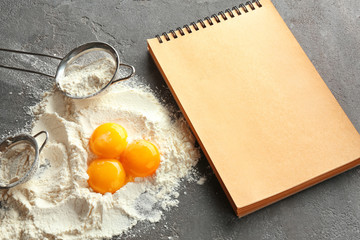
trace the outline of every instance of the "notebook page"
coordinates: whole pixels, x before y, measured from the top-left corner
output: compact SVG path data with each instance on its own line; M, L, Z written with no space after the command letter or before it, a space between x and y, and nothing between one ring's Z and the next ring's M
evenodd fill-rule
M194 132L236 212L241 216L246 214L359 164L360 150L360 139L359 135L270 1L262 0L262 7L239 16L234 12L234 17L211 26L205 22L208 26L188 34L184 29L185 35L160 44L157 38L148 40L149 50Z

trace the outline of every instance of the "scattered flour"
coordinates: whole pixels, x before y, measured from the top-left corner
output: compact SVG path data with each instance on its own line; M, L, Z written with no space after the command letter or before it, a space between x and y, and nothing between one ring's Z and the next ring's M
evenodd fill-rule
M196 182L198 185L202 185L206 182L207 178L205 177L200 177L198 181Z
M157 222L161 219L163 212L178 204L180 180L189 174L200 156L199 149L194 146L195 140L183 118L171 118L170 113L159 101L148 88L122 82L111 86L109 92L99 97L81 100L74 100L66 97L57 90L46 94L41 102L33 110L35 119L32 131L36 133L42 130L49 131L49 140L40 155L40 167L34 177L27 182L8 190L0 190L0 239L100 239L107 238L124 233L139 221ZM89 151L88 142L93 131L96 127L105 122L114 122L124 126L128 133L128 142L137 139L146 139L158 144L161 155L161 164L155 175L145 178L136 178L134 182L129 183L113 194L107 193L103 195L92 191L87 184L88 176L86 172L88 164L94 157ZM71 86L81 93L83 88L75 84Z

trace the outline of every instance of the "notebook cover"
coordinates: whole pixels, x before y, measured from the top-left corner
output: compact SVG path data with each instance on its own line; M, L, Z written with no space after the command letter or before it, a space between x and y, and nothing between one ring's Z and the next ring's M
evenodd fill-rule
M206 28L197 23L198 31L191 25L192 33L188 33L186 29L182 29L185 35L181 36L180 31L176 31L177 39L170 33L168 42L165 37L161 36L162 43L156 38L148 39L148 49L183 113L238 216L243 216L360 164L360 136L272 4L270 0L261 0L262 8L254 4L255 9L246 13L241 9L241 16L233 10L234 18L226 12L227 20L219 16L221 22L217 23L212 17L213 26L204 20Z

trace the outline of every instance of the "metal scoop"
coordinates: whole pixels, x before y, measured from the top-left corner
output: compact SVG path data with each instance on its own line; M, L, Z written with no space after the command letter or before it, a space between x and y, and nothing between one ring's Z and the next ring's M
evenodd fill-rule
M0 64L0 67L32 73L38 74L49 77L54 78L58 89L69 98L78 99L84 99L92 97L102 92L114 83L124 80L128 79L133 76L135 72L135 68L133 66L126 64L120 62L119 56L117 52L113 47L106 43L102 42L91 42L80 46L76 48L71 51L63 58L58 57L45 54L34 53L0 48L0 51L4 51L8 52L24 54L29 55L41 56L61 60L57 68L56 75L54 76L41 72L25 69L3 65ZM107 80L92 92L85 95L81 95L75 94L65 90L62 85L62 81L64 81L68 71L71 67L75 66L80 62L84 64L88 64L91 63L91 60L103 58L104 56L108 57L114 62L115 68L112 77ZM127 76L121 78L115 79L119 66L124 66L130 69L131 73ZM84 70L84 75L89 73ZM90 61L87 58L89 55ZM96 52L98 54L91 54Z
M26 182L34 175L39 166L39 155L41 151L45 145L48 139L48 133L45 131L41 131L33 136L26 134L21 134L7 138L0 143L0 189L7 189ZM35 138L42 134L45 134L45 139L40 148Z

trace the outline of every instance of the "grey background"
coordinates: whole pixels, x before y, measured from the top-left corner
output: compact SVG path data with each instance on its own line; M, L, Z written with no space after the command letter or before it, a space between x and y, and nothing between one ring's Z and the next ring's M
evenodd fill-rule
M0 0L0 47L52 54L63 56L74 47L86 42L98 40L110 43L119 51L123 61L134 65L138 75L154 89L167 102L174 105L174 101L161 76L147 52L146 39L175 28L241 3L237 1L204 0L190 1L161 0L55 1L22 1ZM155 224L141 223L121 238L128 239L360 239L360 169L356 168L279 202L240 219L236 217L208 163L204 157L199 161L198 170L207 180L204 185L184 181L179 199L180 205L166 213L164 219ZM360 130L360 23L360 0L272 0L275 6L357 129ZM21 129L27 129L31 119L27 112L27 107L33 105L40 100L42 91L52 89L53 79L0 69L0 135L14 134ZM19 57L0 52L0 63L15 64L34 68L35 65L50 73L55 71L56 62Z

